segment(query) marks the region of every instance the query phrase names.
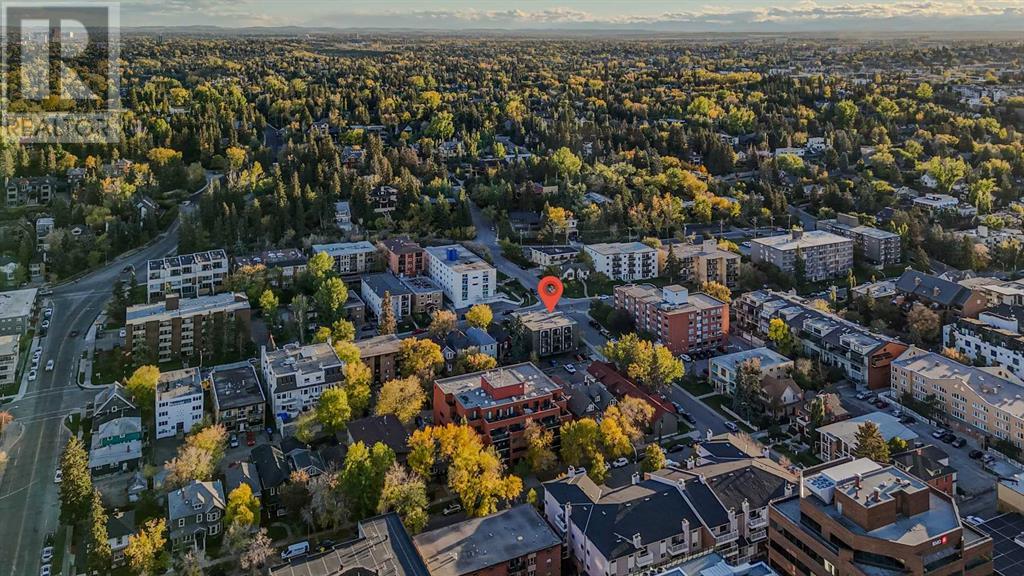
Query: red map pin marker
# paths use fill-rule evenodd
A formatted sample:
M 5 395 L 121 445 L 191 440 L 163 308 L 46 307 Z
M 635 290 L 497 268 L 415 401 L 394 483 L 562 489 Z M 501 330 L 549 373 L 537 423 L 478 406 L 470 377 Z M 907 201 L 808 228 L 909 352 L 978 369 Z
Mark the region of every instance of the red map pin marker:
M 553 312 L 563 293 L 563 285 L 559 278 L 552 276 L 546 276 L 539 281 L 537 288 L 539 296 L 549 312 Z

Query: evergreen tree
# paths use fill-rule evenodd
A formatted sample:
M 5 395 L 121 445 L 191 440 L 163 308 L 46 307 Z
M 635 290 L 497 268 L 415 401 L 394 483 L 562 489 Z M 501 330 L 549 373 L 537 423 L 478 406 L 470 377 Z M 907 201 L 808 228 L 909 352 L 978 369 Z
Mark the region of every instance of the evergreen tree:
M 888 463 L 889 459 L 889 446 L 882 435 L 877 425 L 871 421 L 867 421 L 859 426 L 855 435 L 856 447 L 853 455 L 859 458 L 869 458 L 880 463 Z
M 62 523 L 74 525 L 86 519 L 89 513 L 93 492 L 93 488 L 88 466 L 88 456 L 81 441 L 73 436 L 66 445 L 61 460 L 62 481 L 60 485 L 61 517 Z
M 396 334 L 397 330 L 397 323 L 393 307 L 391 295 L 389 291 L 385 291 L 384 295 L 381 302 L 381 316 L 379 320 L 378 333 L 382 335 Z
M 90 573 L 105 573 L 110 569 L 112 552 L 108 540 L 107 522 L 108 518 L 103 506 L 99 490 L 94 490 L 92 498 L 89 519 L 88 550 L 88 564 Z

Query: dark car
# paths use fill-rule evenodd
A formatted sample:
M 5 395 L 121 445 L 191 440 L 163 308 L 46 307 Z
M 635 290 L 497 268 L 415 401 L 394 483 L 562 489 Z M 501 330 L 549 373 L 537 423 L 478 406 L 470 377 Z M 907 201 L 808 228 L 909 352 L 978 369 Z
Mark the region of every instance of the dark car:
M 965 446 L 968 442 L 963 438 L 958 437 L 951 442 L 951 445 L 957 448 L 961 448 Z
M 592 327 L 598 329 L 601 327 L 600 323 L 595 320 L 591 320 L 587 323 Z
M 874 404 L 877 408 L 884 409 L 888 406 L 886 402 L 880 399 L 874 402 Z
M 902 424 L 912 424 L 916 423 L 916 420 L 912 417 L 908 415 L 905 415 L 899 419 Z
M 948 434 L 945 434 L 940 438 L 942 442 L 949 444 L 956 440 L 957 438 L 954 434 L 950 433 L 946 433 Z
M 974 449 L 976 450 L 971 450 L 968 455 L 970 459 L 979 459 L 985 454 L 980 450 Z
M 688 447 L 684 444 L 680 443 L 675 445 L 668 449 L 667 453 L 675 453 L 680 452 L 686 449 Z
M 72 330 L 69 335 L 71 338 L 79 336 L 80 332 L 77 330 Z
M 691 424 L 696 424 L 696 421 L 693 415 L 687 412 L 683 412 L 682 416 L 685 420 Z

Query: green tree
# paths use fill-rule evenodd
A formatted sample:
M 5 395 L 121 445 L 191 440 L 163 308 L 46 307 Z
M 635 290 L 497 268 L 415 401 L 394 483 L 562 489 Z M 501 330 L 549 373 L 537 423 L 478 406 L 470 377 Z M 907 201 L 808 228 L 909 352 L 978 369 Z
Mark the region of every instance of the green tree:
M 88 549 L 88 565 L 91 573 L 104 573 L 110 569 L 112 553 L 108 540 L 107 521 L 107 515 L 104 509 L 101 496 L 98 490 L 94 490 L 91 498 L 89 518 Z
M 155 400 L 155 390 L 160 374 L 160 369 L 150 364 L 137 368 L 125 383 L 125 387 L 135 400 L 138 406 L 147 407 L 153 407 Z
M 577 175 L 582 167 L 582 160 L 577 156 L 567 147 L 561 147 L 552 154 L 549 159 L 550 164 L 555 173 L 568 179 L 571 179 Z
M 995 179 L 990 178 L 984 178 L 971 183 L 969 189 L 969 200 L 978 210 L 979 214 L 986 214 L 992 211 L 994 192 L 995 194 L 997 188 Z
M 769 323 L 768 340 L 774 344 L 776 348 L 782 355 L 789 356 L 792 352 L 794 344 L 794 339 L 788 325 L 780 318 L 772 318 Z
M 762 372 L 759 358 L 753 358 L 740 364 L 738 368 L 733 396 L 732 409 L 748 421 L 752 420 L 752 415 L 758 412 L 761 407 L 759 402 L 762 379 Z
M 855 446 L 854 455 L 859 458 L 868 458 L 880 463 L 884 464 L 889 462 L 889 447 L 876 424 L 871 421 L 866 421 L 858 427 L 855 437 Z
M 645 457 L 642 466 L 643 471 L 648 472 L 652 472 L 663 469 L 666 465 L 666 457 L 663 449 L 658 445 L 653 443 L 646 446 L 645 451 Z
M 66 445 L 62 455 L 60 468 L 62 476 L 59 491 L 61 506 L 61 521 L 66 524 L 75 525 L 86 519 L 92 503 L 93 489 L 88 464 L 88 456 L 81 441 L 76 436 L 72 436 Z
M 389 447 L 379 442 L 368 448 L 361 442 L 350 445 L 340 476 L 342 490 L 346 496 L 352 520 L 361 520 L 374 513 L 378 508 L 387 472 L 395 462 L 395 454 Z
M 259 305 L 265 317 L 270 322 L 274 322 L 279 305 L 279 300 L 272 290 L 266 288 L 259 298 Z
M 857 105 L 851 101 L 844 100 L 834 105 L 834 109 L 836 125 L 841 128 L 849 128 L 853 126 L 858 113 Z
M 381 303 L 381 316 L 379 320 L 378 334 L 383 335 L 395 334 L 397 331 L 397 323 L 392 301 L 392 297 L 389 291 L 385 291 Z
M 352 412 L 345 389 L 340 388 L 328 388 L 322 392 L 315 409 L 316 417 L 324 429 L 333 433 L 343 430 L 351 418 Z
M 966 176 L 970 168 L 964 160 L 958 157 L 956 158 L 934 156 L 926 162 L 919 164 L 918 168 L 925 171 L 937 180 L 940 192 L 948 194 L 952 188 L 958 181 Z
M 937 313 L 936 313 L 920 303 L 915 302 L 908 313 L 906 318 L 908 330 L 914 341 L 918 343 L 933 342 L 937 340 L 941 326 L 941 320 Z
M 307 271 L 314 280 L 318 284 L 333 274 L 335 266 L 335 260 L 326 252 L 318 252 L 309 259 L 307 265 Z
M 668 277 L 670 281 L 674 281 L 681 274 L 682 268 L 682 263 L 680 259 L 670 247 L 666 258 L 665 265 L 664 274 Z
M 348 291 L 345 283 L 338 278 L 331 278 L 324 280 L 314 295 L 314 300 L 316 304 L 318 313 L 322 322 L 328 323 L 332 323 L 339 318 L 348 297 Z

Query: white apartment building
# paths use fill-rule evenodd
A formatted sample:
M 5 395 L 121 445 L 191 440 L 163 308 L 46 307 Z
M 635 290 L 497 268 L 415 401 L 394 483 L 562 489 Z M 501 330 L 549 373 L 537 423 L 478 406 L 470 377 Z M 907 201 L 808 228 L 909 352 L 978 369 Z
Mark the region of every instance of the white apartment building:
M 814 282 L 845 275 L 853 266 L 853 240 L 823 231 L 815 231 L 805 232 L 795 228 L 791 234 L 761 238 L 751 240 L 751 257 L 754 262 L 766 262 L 774 265 L 787 274 L 794 274 L 798 256 L 803 259 L 806 279 Z
M 1010 315 L 1000 314 L 1001 310 L 989 310 L 979 314 L 979 318 L 960 318 L 956 322 L 943 326 L 943 339 L 945 347 L 955 349 L 974 361 L 980 360 L 988 366 L 998 365 L 1007 369 L 1020 378 L 1024 378 L 1024 337 L 1019 332 L 1018 318 Z
M 37 294 L 37 288 L 0 292 L 0 335 L 20 335 L 26 332 L 29 326 Z
M 444 293 L 452 302 L 456 310 L 491 300 L 495 295 L 497 280 L 495 268 L 461 245 L 442 246 L 425 248 L 427 255 L 427 275 L 439 285 Z
M 4 386 L 15 382 L 17 367 L 19 356 L 19 337 L 16 335 L 2 335 L 0 338 L 0 386 Z
M 362 275 L 360 279 L 360 296 L 367 307 L 379 321 L 383 315 L 383 301 L 385 294 L 390 296 L 392 308 L 396 321 L 400 321 L 412 312 L 413 293 L 400 279 L 388 272 Z
M 301 346 L 297 343 L 291 343 L 279 349 L 269 350 L 265 347 L 261 347 L 260 366 L 272 412 L 275 417 L 293 418 L 302 412 L 311 409 L 315 406 L 324 390 L 340 385 L 343 378 L 343 364 L 330 344 L 324 343 Z
M 194 425 L 198 424 L 203 419 L 203 390 L 198 368 L 186 368 L 161 373 L 156 386 L 155 404 L 156 438 L 160 439 L 188 433 Z
M 595 272 L 602 273 L 613 280 L 632 281 L 651 279 L 657 277 L 659 273 L 658 264 L 658 250 L 639 242 L 629 242 L 627 243 L 603 243 L 587 245 L 583 248 L 592 260 Z
M 316 244 L 311 247 L 313 255 L 324 251 L 334 259 L 336 273 L 343 275 L 360 274 L 374 269 L 377 261 L 377 248 L 371 243 L 367 241 L 358 242 L 323 244 Z
M 175 294 L 183 298 L 192 298 L 216 293 L 229 272 L 229 263 L 225 250 L 218 249 L 210 251 L 150 260 L 147 264 L 147 301 L 151 302 L 162 299 L 168 294 Z

